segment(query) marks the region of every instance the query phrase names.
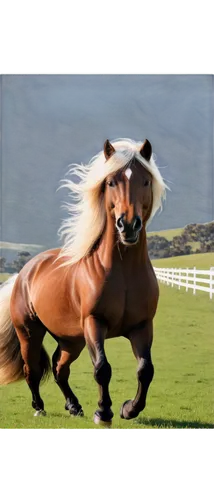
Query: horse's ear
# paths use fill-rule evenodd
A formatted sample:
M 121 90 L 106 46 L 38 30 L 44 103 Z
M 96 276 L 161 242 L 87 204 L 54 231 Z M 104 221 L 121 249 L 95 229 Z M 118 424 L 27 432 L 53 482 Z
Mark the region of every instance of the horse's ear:
M 150 160 L 152 153 L 152 147 L 150 142 L 146 139 L 143 144 L 139 152 L 140 152 L 141 156 L 148 161 L 150 161 Z
M 104 154 L 107 161 L 115 152 L 115 149 L 114 148 L 108 139 L 107 139 L 104 144 Z

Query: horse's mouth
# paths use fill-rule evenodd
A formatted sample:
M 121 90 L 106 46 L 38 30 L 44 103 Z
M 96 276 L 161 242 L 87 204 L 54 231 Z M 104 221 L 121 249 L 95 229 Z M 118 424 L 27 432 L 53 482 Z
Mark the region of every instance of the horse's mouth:
M 129 246 L 135 245 L 137 243 L 139 239 L 139 235 L 137 233 L 137 235 L 130 237 L 128 237 L 126 238 L 121 235 L 120 234 L 121 241 L 124 245 Z

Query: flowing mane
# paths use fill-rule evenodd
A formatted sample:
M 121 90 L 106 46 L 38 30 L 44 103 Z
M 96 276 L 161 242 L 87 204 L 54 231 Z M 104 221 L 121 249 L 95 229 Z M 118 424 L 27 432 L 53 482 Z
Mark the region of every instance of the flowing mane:
M 135 158 L 152 174 L 153 205 L 149 223 L 159 208 L 162 208 L 162 199 L 164 199 L 167 187 L 158 169 L 152 156 L 149 162 L 142 158 L 139 152 L 143 142 L 138 142 L 128 139 L 119 139 L 112 143 L 116 151 L 108 161 L 106 161 L 103 151 L 92 158 L 88 165 L 72 165 L 69 173 L 76 176 L 79 180 L 79 184 L 70 179 L 64 181 L 62 187 L 67 187 L 70 191 L 69 196 L 72 196 L 72 201 L 66 205 L 70 217 L 63 222 L 59 230 L 60 237 L 64 239 L 64 244 L 58 257 L 67 256 L 66 264 L 73 264 L 77 262 L 88 254 L 102 233 L 105 225 L 106 217 L 102 187 L 105 179 L 109 174 L 113 174 L 125 166 Z

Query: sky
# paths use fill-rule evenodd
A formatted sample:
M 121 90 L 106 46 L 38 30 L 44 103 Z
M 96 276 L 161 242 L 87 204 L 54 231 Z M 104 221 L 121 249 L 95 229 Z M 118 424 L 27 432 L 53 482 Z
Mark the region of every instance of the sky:
M 143 142 L 146 137 L 150 140 L 161 173 L 170 187 L 162 212 L 155 217 L 147 230 L 156 230 L 180 227 L 193 222 L 207 222 L 214 219 L 213 168 L 213 75 L 4 75 L 0 77 L 1 95 L 1 175 L 2 187 L 1 210 L 1 240 L 9 242 L 36 245 L 46 248 L 55 247 L 61 244 L 57 235 L 62 219 L 67 216 L 60 206 L 67 200 L 67 190 L 57 190 L 71 163 L 86 163 L 103 148 L 103 144 L 106 138 L 113 140 L 119 137 L 126 137 Z

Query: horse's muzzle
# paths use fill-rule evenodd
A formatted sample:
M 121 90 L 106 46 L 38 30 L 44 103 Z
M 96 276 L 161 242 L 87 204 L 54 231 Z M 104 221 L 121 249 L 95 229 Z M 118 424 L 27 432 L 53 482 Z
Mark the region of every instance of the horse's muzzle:
M 139 233 L 142 228 L 142 219 L 138 216 L 133 217 L 131 223 L 127 223 L 125 220 L 125 214 L 123 214 L 117 219 L 116 224 L 116 226 L 120 235 L 121 242 L 125 245 L 129 246 L 137 243 L 139 238 Z

